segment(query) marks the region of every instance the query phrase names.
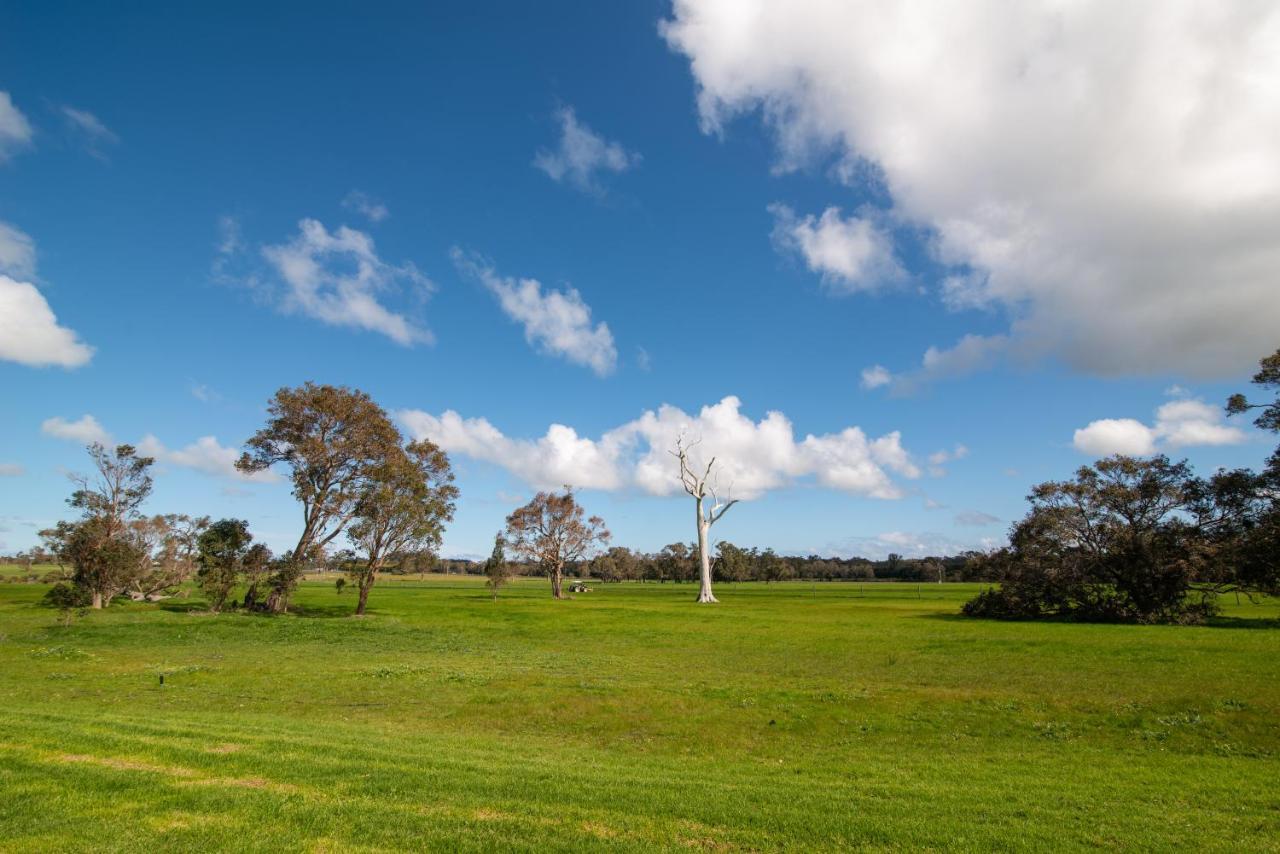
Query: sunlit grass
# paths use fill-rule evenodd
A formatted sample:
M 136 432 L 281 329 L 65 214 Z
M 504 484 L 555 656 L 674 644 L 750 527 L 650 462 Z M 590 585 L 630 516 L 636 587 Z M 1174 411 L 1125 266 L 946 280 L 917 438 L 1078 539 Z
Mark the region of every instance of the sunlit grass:
M 494 603 L 476 578 L 430 576 L 380 581 L 365 619 L 351 618 L 356 596 L 336 593 L 330 579 L 306 583 L 297 598 L 299 616 L 204 615 L 197 595 L 155 606 L 126 603 L 63 628 L 37 601 L 45 585 L 0 584 L 0 849 L 11 850 L 236 848 L 285 850 L 674 848 L 1166 848 L 1275 850 L 1280 834 L 1280 606 L 1226 603 L 1224 619 L 1209 627 L 1152 627 L 980 622 L 955 616 L 977 585 L 807 584 L 720 586 L 721 606 L 695 606 L 692 585 L 601 585 L 567 603 L 550 600 L 546 580 L 521 580 Z

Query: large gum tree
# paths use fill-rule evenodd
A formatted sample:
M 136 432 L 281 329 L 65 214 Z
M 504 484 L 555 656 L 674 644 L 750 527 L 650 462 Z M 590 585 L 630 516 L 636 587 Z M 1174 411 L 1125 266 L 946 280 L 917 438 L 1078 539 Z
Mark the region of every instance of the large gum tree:
M 611 536 L 602 519 L 596 515 L 588 518 L 569 487 L 562 493 L 540 492 L 526 505 L 515 510 L 508 516 L 505 536 L 508 547 L 518 557 L 536 562 L 551 580 L 553 598 L 564 599 L 562 586 L 564 570 L 568 564 L 587 558 L 599 548 L 607 544 Z
M 356 515 L 361 500 L 390 456 L 401 452 L 401 436 L 386 414 L 366 393 L 349 388 L 308 382 L 297 388 L 280 388 L 269 402 L 267 424 L 246 442 L 247 449 L 235 465 L 245 473 L 261 472 L 279 464 L 288 469 L 294 495 L 302 507 L 303 527 L 296 545 L 273 573 L 264 609 L 278 613 L 287 610 L 289 599 L 311 556 L 339 536 Z
M 376 469 L 357 505 L 355 518 L 348 530 L 348 538 L 364 557 L 351 572 L 358 584 L 359 596 L 355 614 L 365 614 L 369 594 L 379 574 L 390 559 L 413 553 L 434 552 L 440 545 L 445 523 L 452 519 L 458 491 L 447 455 L 429 440 L 418 440 L 390 454 Z

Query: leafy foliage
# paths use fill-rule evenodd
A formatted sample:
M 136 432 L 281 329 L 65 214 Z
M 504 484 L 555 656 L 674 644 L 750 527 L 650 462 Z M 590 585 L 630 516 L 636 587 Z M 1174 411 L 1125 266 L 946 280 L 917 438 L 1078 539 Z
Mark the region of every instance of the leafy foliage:
M 526 505 L 507 516 L 506 541 L 516 555 L 536 563 L 551 579 L 554 598 L 563 598 L 562 585 L 564 571 L 567 564 L 581 560 L 609 541 L 610 534 L 599 516 L 586 517 L 581 505 L 577 502 L 572 490 L 567 487 L 563 493 L 540 492 Z
M 268 404 L 268 423 L 246 442 L 248 449 L 236 463 L 237 468 L 248 473 L 263 471 L 279 463 L 288 467 L 294 496 L 303 506 L 303 530 L 294 549 L 274 571 L 266 608 L 276 612 L 286 610 L 290 596 L 311 557 L 338 536 L 355 516 L 380 467 L 400 449 L 401 437 L 383 409 L 362 391 L 308 382 L 298 388 L 280 388 Z

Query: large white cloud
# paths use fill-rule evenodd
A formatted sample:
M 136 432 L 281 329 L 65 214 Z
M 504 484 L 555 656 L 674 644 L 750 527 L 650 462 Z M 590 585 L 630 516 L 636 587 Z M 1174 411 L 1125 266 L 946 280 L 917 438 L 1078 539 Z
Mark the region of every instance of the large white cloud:
M 10 94 L 5 91 L 0 91 L 0 163 L 6 161 L 13 153 L 29 144 L 33 134 L 32 127 L 24 114 L 13 104 Z
M 1074 432 L 1073 446 L 1083 453 L 1099 457 L 1117 454 L 1144 456 L 1166 449 L 1171 450 L 1191 446 L 1211 446 L 1243 443 L 1248 437 L 1243 430 L 1225 423 L 1222 410 L 1195 399 L 1183 399 L 1168 402 L 1157 409 L 1155 422 L 1151 426 L 1130 418 L 1096 420 Z
M 372 238 L 365 233 L 342 225 L 332 232 L 314 218 L 300 221 L 298 235 L 286 243 L 262 247 L 262 255 L 287 287 L 280 306 L 286 311 L 296 311 L 331 325 L 346 326 L 377 332 L 404 346 L 433 341 L 431 333 L 404 314 L 393 311 L 380 301 L 380 295 L 404 286 L 424 295 L 431 290 L 431 282 L 410 263 L 395 265 L 384 262 L 377 254 Z M 240 247 L 238 232 L 224 229 L 224 239 L 219 249 L 220 257 L 237 252 Z M 216 273 L 225 258 L 221 257 L 214 267 Z
M 94 349 L 82 342 L 74 331 L 59 324 L 55 315 L 44 297 L 34 285 L 0 274 L 0 359 L 31 366 L 57 366 L 69 368 L 83 365 L 91 359 Z
M 951 306 L 998 306 L 1012 317 L 1009 350 L 1023 358 L 1053 353 L 1081 370 L 1102 374 L 1181 371 L 1200 376 L 1242 371 L 1273 348 L 1280 321 L 1280 240 L 1280 5 L 1162 0 L 1003 3 L 993 0 L 959 3 L 804 0 L 676 0 L 664 36 L 691 64 L 704 129 L 720 132 L 733 116 L 758 109 L 776 134 L 782 169 L 836 157 L 835 172 L 847 181 L 873 181 L 891 197 L 893 218 L 928 229 L 936 257 L 955 271 L 940 295 Z M 938 364 L 938 376 L 981 367 L 985 359 Z
M 565 182 L 582 191 L 596 195 L 605 192 L 599 175 L 606 172 L 623 172 L 639 164 L 642 156 L 625 148 L 620 143 L 605 139 L 578 120 L 573 107 L 565 107 L 557 110 L 556 117 L 560 127 L 560 137 L 556 148 L 538 150 L 533 164 L 557 182 Z
M 593 439 L 581 436 L 571 427 L 554 423 L 540 439 L 509 438 L 484 418 L 465 418 L 450 410 L 438 416 L 418 410 L 399 411 L 398 418 L 415 438 L 429 438 L 447 451 L 500 465 L 535 488 L 554 488 L 565 485 L 606 490 L 637 489 L 657 496 L 681 491 L 676 463 L 670 452 L 679 437 L 692 444 L 694 458 L 704 462 L 716 457 L 719 489 L 741 498 L 755 498 L 768 491 L 804 482 L 875 498 L 899 498 L 904 492 L 892 475 L 915 479 L 921 473 L 895 431 L 872 440 L 856 427 L 797 440 L 790 421 L 780 412 L 771 412 L 757 422 L 742 413 L 739 398 L 730 396 L 693 414 L 666 404 Z
M 498 299 L 505 314 L 523 326 L 527 342 L 543 352 L 562 357 L 571 362 L 589 367 L 599 376 L 611 374 L 616 367 L 617 353 L 613 337 L 606 322 L 592 325 L 592 311 L 576 289 L 544 290 L 540 282 L 533 279 L 518 279 L 500 276 L 491 265 L 477 256 L 469 256 L 456 247 L 451 251 L 454 261 L 460 271 L 476 279 Z

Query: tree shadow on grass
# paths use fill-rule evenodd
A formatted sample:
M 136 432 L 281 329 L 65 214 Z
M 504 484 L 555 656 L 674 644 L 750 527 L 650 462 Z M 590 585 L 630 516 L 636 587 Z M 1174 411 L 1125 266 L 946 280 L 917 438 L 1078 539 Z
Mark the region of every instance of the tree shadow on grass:
M 960 622 L 971 623 L 978 622 L 979 618 L 970 617 L 958 612 L 930 612 L 930 613 L 911 615 L 917 618 L 950 622 Z
M 1280 630 L 1280 619 L 1261 617 L 1216 616 L 1209 619 L 1204 626 L 1211 628 L 1260 629 Z
M 1006 624 L 1029 624 L 1133 626 L 1153 625 L 1166 626 L 1174 626 L 1178 624 L 1147 624 L 1116 622 L 1095 622 L 1058 617 L 1037 619 L 1002 619 L 968 616 L 961 613 L 929 613 L 913 615 L 917 618 L 938 621 L 977 624 L 987 623 Z M 1210 618 L 1203 624 L 1190 624 L 1189 628 L 1221 628 L 1267 630 L 1280 630 L 1280 619 L 1264 617 L 1254 617 L 1219 616 Z
M 190 613 L 207 612 L 209 609 L 209 604 L 201 600 L 193 601 L 164 601 L 157 603 L 158 610 L 174 613 Z
M 348 603 L 327 605 L 309 604 L 291 604 L 289 608 L 289 615 L 305 618 L 330 619 L 350 617 L 354 615 L 355 603 Z
M 249 610 L 227 607 L 217 615 L 253 616 L 266 618 L 290 616 L 313 619 L 329 619 L 349 617 L 353 615 L 355 606 L 354 602 L 350 604 L 345 603 L 328 605 L 306 604 L 290 604 L 288 614 L 274 614 L 264 610 Z M 158 604 L 158 609 L 166 612 L 186 614 L 209 614 L 208 603 L 199 600 L 192 602 L 166 602 Z

